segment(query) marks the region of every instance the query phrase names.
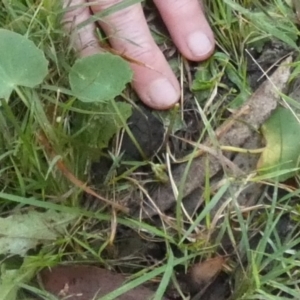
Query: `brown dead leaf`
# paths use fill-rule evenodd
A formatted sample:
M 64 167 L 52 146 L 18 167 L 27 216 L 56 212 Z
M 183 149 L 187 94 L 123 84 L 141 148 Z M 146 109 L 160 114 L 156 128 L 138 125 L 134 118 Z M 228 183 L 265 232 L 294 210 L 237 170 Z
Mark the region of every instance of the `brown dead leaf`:
M 44 270 L 40 273 L 40 277 L 45 290 L 56 296 L 60 299 L 77 300 L 88 300 L 97 299 L 115 290 L 124 284 L 126 279 L 123 275 L 114 273 L 105 269 L 89 266 L 59 266 L 49 270 Z M 116 298 L 122 300 L 143 300 L 150 299 L 154 294 L 153 290 L 143 287 L 138 287 Z
M 224 257 L 218 256 L 198 263 L 192 266 L 187 275 L 187 283 L 192 294 L 193 293 L 197 293 L 201 292 L 205 289 L 206 289 L 209 284 L 211 284 L 216 277 L 221 271 L 224 263 L 226 259 Z
M 222 267 L 225 261 L 225 257 L 218 256 L 196 264 L 191 267 L 189 274 L 190 272 L 191 279 L 193 282 L 200 286 L 201 285 L 205 285 L 215 278 L 214 277 L 222 270 Z

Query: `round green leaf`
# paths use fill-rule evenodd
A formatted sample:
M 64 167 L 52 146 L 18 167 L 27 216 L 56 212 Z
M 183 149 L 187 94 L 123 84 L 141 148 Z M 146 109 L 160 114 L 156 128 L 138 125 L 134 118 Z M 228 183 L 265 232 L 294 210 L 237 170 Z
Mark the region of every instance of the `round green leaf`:
M 42 51 L 37 48 L 34 43 L 23 36 L 14 32 L 0 28 L 0 98 L 8 99 L 11 93 L 16 86 L 20 86 L 33 87 L 41 83 L 48 72 L 47 67 L 48 63 Z
M 278 173 L 278 180 L 283 181 L 295 175 L 295 168 L 299 167 L 300 147 L 300 125 L 298 121 L 290 110 L 280 107 L 272 115 L 265 123 L 262 127 L 262 132 L 266 141 L 266 146 L 258 162 L 258 169 L 260 169 L 260 173 L 272 173 L 270 172 Z
M 118 56 L 107 53 L 103 54 L 98 54 L 77 60 L 71 70 L 69 76 L 70 86 L 75 96 L 80 100 L 84 102 L 102 102 L 114 98 L 122 92 L 126 84 L 130 82 L 132 78 L 132 72 L 128 63 Z

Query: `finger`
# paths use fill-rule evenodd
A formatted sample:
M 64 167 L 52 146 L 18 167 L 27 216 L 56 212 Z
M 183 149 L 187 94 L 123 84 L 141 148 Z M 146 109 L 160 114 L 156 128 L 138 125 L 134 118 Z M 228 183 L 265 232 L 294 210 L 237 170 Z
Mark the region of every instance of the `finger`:
M 169 65 L 153 39 L 149 30 L 142 8 L 140 4 L 136 4 L 111 14 L 99 22 L 101 26 L 109 38 L 111 45 L 118 51 L 127 55 L 144 64 L 140 65 L 135 63 L 130 63 L 134 72 L 133 87 L 143 102 L 149 106 L 156 109 L 166 109 L 172 106 L 179 100 L 180 90 L 178 82 Z M 93 13 L 97 13 L 109 7 L 114 4 L 121 2 L 121 0 L 99 0 L 97 4 L 92 6 Z
M 78 29 L 77 26 L 90 18 L 90 11 L 85 0 L 63 0 L 63 6 L 66 12 L 65 12 L 63 20 L 63 26 L 71 36 L 71 43 L 73 43 L 74 47 L 80 54 L 80 56 L 85 56 L 95 54 L 101 50 L 99 46 L 97 38 L 95 34 L 95 24 L 91 23 L 82 28 Z
M 198 0 L 154 0 L 155 3 L 166 25 L 175 44 L 183 55 L 190 60 L 197 61 L 203 60 L 209 57 L 214 50 L 214 46 L 215 46 L 213 33 L 206 19 L 200 4 Z

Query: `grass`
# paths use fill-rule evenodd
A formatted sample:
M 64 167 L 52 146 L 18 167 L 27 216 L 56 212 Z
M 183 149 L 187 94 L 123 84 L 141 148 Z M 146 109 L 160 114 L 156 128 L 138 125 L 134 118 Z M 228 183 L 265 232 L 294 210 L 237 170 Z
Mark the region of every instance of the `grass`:
M 117 175 L 113 167 L 106 177 L 106 196 L 112 199 L 129 198 L 133 184 L 143 186 L 146 181 L 153 181 L 151 172 L 139 183 L 136 169 L 150 162 L 125 162 L 118 151 L 121 141 L 121 132 L 115 139 L 110 153 L 85 146 L 85 141 L 94 140 L 94 131 L 89 129 L 92 122 L 96 122 L 103 113 L 96 113 L 93 105 L 83 106 L 67 93 L 68 85 L 68 72 L 76 58 L 60 25 L 61 9 L 56 1 L 15 0 L 2 2 L 0 9 L 0 27 L 12 30 L 28 36 L 45 54 L 50 63 L 49 73 L 43 85 L 35 89 L 21 88 L 15 91 L 8 104 L 3 101 L 0 113 L 0 168 L 1 175 L 0 212 L 3 217 L 20 212 L 24 214 L 34 208 L 39 211 L 55 211 L 72 214 L 75 218 L 66 231 L 56 240 L 38 249 L 32 250 L 26 259 L 17 261 L 9 255 L 1 257 L 1 278 L 4 283 L 4 269 L 17 269 L 12 286 L 6 288 L 12 293 L 16 284 L 22 288 L 17 299 L 26 299 L 25 291 L 30 291 L 46 299 L 55 299 L 28 282 L 41 268 L 54 266 L 60 263 L 83 263 L 102 266 L 117 270 L 129 267 L 135 274 L 131 281 L 102 299 L 111 299 L 140 284 L 160 278 L 155 298 L 160 300 L 170 281 L 180 290 L 174 275 L 175 270 L 186 270 L 197 261 L 225 254 L 229 257 L 224 270 L 229 275 L 230 289 L 230 299 L 299 299 L 299 279 L 299 230 L 300 210 L 298 205 L 299 189 L 290 190 L 288 185 L 273 184 L 265 187 L 265 191 L 258 204 L 247 211 L 241 211 L 232 192 L 232 183 L 227 179 L 225 185 L 212 197 L 207 192 L 203 210 L 195 217 L 185 218 L 181 206 L 177 206 L 176 219 L 164 218 L 160 226 L 123 215 L 117 216 L 107 207 L 92 211 L 81 207 L 83 193 L 81 188 L 71 183 L 68 178 L 57 169 L 56 164 L 60 157 L 76 177 L 85 182 L 90 181 L 90 169 L 92 161 L 111 155 L 117 165 L 130 166 L 126 172 Z M 218 101 L 208 106 L 208 112 L 218 111 L 207 122 L 205 129 L 215 128 L 221 123 L 225 107 L 233 107 L 247 98 L 252 89 L 247 80 L 247 69 L 249 62 L 245 49 L 260 51 L 265 43 L 275 37 L 295 49 L 299 33 L 292 10 L 283 0 L 257 1 L 246 1 L 217 0 L 207 2 L 208 17 L 214 29 L 218 48 L 217 53 L 198 70 L 193 86 L 199 102 L 203 106 L 217 86 L 222 92 Z M 145 263 L 146 258 L 127 257 L 125 261 L 112 254 L 119 243 L 118 230 L 122 227 L 137 232 L 146 240 L 164 243 L 165 257 L 155 266 Z M 210 214 L 224 195 L 231 200 L 219 222 Z M 172 64 L 177 74 L 186 74 L 180 57 L 172 57 Z M 51 157 L 39 140 L 42 134 L 46 137 L 55 155 Z M 167 42 L 164 33 L 156 30 L 155 34 L 160 41 Z M 180 117 L 180 110 L 171 116 L 173 126 Z M 220 246 L 226 238 L 230 246 L 230 252 Z M 280 236 L 283 226 L 287 227 L 285 236 Z M 206 190 L 210 191 L 211 183 L 207 179 Z M 172 133 L 173 128 L 168 127 L 168 134 Z M 3 299 L 12 299 L 13 293 Z

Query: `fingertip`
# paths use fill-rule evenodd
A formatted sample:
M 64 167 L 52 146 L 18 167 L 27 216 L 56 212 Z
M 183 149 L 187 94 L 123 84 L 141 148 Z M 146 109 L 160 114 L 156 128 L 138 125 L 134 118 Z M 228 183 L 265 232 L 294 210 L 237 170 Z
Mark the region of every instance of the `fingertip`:
M 148 106 L 155 109 L 164 110 L 169 108 L 176 104 L 180 97 L 180 88 L 177 80 L 165 58 L 153 39 L 146 21 L 141 4 L 135 4 L 103 18 L 99 24 L 105 32 L 108 37 L 111 44 L 114 49 L 137 61 L 137 63 L 130 63 L 134 74 L 132 85 L 141 100 Z M 94 1 L 92 8 L 94 13 L 100 12 L 114 4 L 121 2 L 121 0 L 109 0 L 105 1 Z
M 188 59 L 194 61 L 201 61 L 206 59 L 211 56 L 214 51 L 215 47 L 215 42 L 214 38 L 207 34 L 202 31 L 197 31 L 188 35 L 186 41 L 187 47 L 185 47 L 182 51 L 183 55 Z
M 166 110 L 170 108 L 176 104 L 179 100 L 180 96 L 180 88 L 178 82 L 172 83 L 169 79 L 162 77 L 163 78 L 158 78 L 149 83 L 147 86 L 133 86 L 143 102 L 148 106 L 154 109 L 162 110 Z
M 171 36 L 174 42 L 183 56 L 192 61 L 201 61 L 206 59 L 214 52 L 215 42 L 213 33 L 205 17 L 204 13 L 198 0 L 166 0 L 162 1 L 158 0 L 154 0 L 155 3 L 160 12 L 163 19 L 167 26 Z

